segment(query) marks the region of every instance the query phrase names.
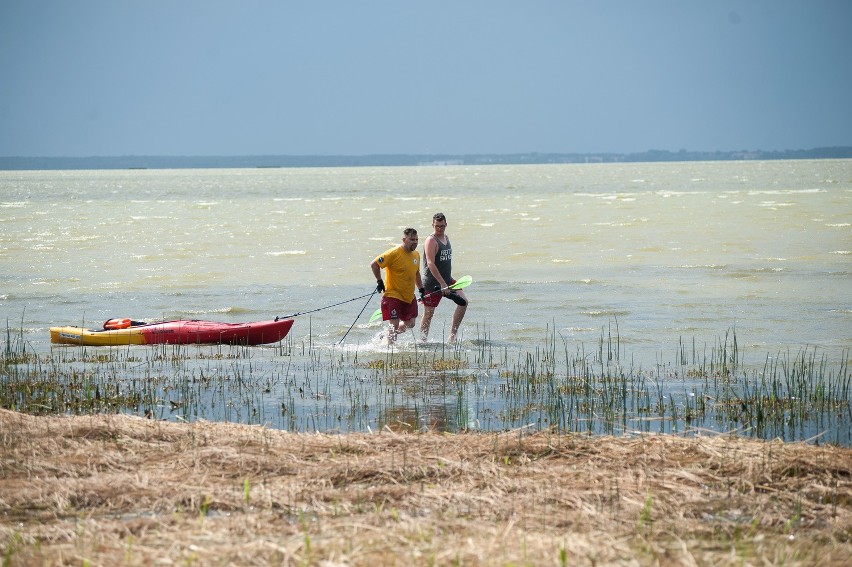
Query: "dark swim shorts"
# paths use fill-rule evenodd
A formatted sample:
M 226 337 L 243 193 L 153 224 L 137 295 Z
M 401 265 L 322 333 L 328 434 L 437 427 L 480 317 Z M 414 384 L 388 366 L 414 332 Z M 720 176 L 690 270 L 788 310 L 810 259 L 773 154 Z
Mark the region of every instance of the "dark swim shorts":
M 418 314 L 418 307 L 416 298 L 409 303 L 390 297 L 382 297 L 381 304 L 382 318 L 384 322 L 391 319 L 399 319 L 403 321 L 411 320 L 416 318 Z
M 438 306 L 443 296 L 442 291 L 435 291 L 437 292 L 426 295 L 423 301 L 423 305 L 434 308 Z M 447 283 L 451 286 L 456 283 L 456 279 L 452 279 Z

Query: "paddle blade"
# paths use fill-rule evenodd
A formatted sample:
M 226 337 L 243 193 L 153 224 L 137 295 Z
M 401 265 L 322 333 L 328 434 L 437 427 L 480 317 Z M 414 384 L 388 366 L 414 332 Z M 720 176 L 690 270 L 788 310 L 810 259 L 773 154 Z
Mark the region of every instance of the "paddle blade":
M 450 286 L 450 289 L 462 289 L 469 286 L 472 282 L 472 278 L 469 274 L 458 279 L 455 283 Z
M 372 323 L 381 319 L 382 315 L 381 309 L 377 309 L 372 315 L 370 318 L 369 322 Z

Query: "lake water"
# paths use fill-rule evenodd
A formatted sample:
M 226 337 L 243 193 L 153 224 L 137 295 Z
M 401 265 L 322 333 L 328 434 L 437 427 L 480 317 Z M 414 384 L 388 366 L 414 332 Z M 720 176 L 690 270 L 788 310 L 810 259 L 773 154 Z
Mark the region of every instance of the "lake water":
M 0 313 L 14 330 L 21 328 L 31 351 L 50 354 L 49 326 L 72 324 L 96 327 L 112 316 L 138 319 L 201 318 L 235 323 L 298 313 L 290 341 L 329 356 L 380 356 L 388 351 L 377 339 L 379 328 L 367 322 L 379 299 L 346 301 L 370 293 L 375 285 L 368 263 L 380 252 L 399 243 L 404 226 L 415 226 L 425 238 L 433 212 L 444 211 L 454 249 L 454 276 L 471 275 L 474 282 L 466 291 L 471 301 L 462 331 L 461 353 L 482 352 L 483 344 L 506 353 L 534 352 L 555 338 L 561 351 L 598 351 L 603 337 L 617 336 L 619 358 L 637 369 L 673 363 L 682 344 L 702 354 L 735 333 L 740 358 L 757 369 L 786 352 L 792 359 L 803 349 L 815 349 L 828 365 L 844 373 L 852 341 L 852 160 L 802 161 L 355 168 L 49 171 L 0 171 Z M 452 309 L 444 304 L 436 312 L 429 349 L 442 351 Z M 276 408 L 284 403 L 272 386 L 265 404 Z M 414 337 L 405 337 L 394 350 L 416 349 Z M 365 429 L 359 421 L 341 429 Z M 469 421 L 484 422 L 476 409 Z M 278 350 L 256 349 L 254 356 Z

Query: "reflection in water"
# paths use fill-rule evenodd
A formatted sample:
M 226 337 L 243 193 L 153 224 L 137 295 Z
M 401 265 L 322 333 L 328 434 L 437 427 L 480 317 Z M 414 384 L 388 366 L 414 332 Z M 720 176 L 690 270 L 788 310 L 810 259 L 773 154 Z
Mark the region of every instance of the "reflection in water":
M 475 430 L 480 427 L 463 395 L 459 395 L 457 403 L 436 404 L 421 406 L 391 406 L 383 408 L 380 412 L 378 423 L 381 428 L 387 427 L 393 431 L 402 432 L 430 431 L 435 432 L 458 432 Z

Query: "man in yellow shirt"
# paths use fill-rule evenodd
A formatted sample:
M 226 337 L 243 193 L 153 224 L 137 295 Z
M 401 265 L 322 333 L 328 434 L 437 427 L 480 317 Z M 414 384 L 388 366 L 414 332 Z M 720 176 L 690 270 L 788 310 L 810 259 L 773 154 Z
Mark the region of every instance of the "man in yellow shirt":
M 406 228 L 400 245 L 388 250 L 374 259 L 370 265 L 373 274 L 377 282 L 377 291 L 383 293 L 381 304 L 382 319 L 389 322 L 388 342 L 393 343 L 397 335 L 404 333 L 408 328 L 413 328 L 418 314 L 418 307 L 414 291 L 416 286 L 422 297 L 424 292 L 420 269 L 420 255 L 417 249 L 419 240 L 416 228 Z M 381 269 L 385 269 L 386 283 L 382 280 Z

